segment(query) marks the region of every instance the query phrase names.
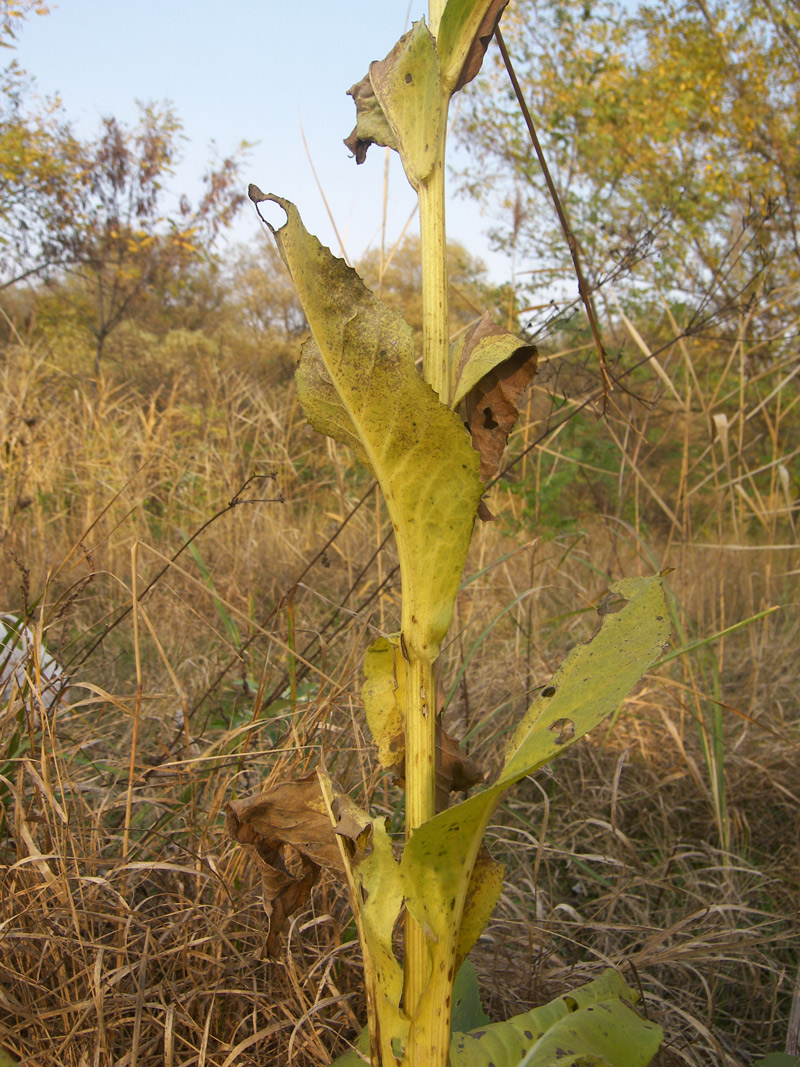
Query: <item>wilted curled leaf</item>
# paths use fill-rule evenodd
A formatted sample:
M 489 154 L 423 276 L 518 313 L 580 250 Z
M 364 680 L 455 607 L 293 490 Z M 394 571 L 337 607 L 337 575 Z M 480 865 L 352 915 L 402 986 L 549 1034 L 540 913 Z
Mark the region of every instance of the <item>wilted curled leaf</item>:
M 357 122 L 355 127 L 344 143 L 354 156 L 357 164 L 365 163 L 367 149 L 373 144 L 396 149 L 397 145 L 385 114 L 372 86 L 369 73 L 347 91 L 356 104 Z
M 420 19 L 397 43 L 384 59 L 370 64 L 369 74 L 347 92 L 353 97 L 357 111 L 357 125 L 345 143 L 355 155 L 357 163 L 363 162 L 370 144 L 387 145 L 399 152 L 408 179 L 415 188 L 429 175 L 437 157 L 441 127 L 445 117 L 445 104 L 435 43 L 424 21 Z
M 503 453 L 510 433 L 519 415 L 519 408 L 536 372 L 538 353 L 535 346 L 525 344 L 493 323 L 487 315 L 466 336 L 460 351 L 457 372 L 456 399 L 463 397 L 461 410 L 472 437 L 473 446 L 480 455 L 480 475 L 486 483 L 499 472 Z M 486 372 L 476 377 L 486 367 Z
M 491 0 L 482 22 L 472 42 L 455 86 L 455 91 L 459 90 L 475 78 L 481 68 L 486 51 L 504 10 L 509 0 Z
M 288 917 L 305 904 L 323 866 L 343 870 L 342 859 L 332 824 L 321 794 L 316 774 L 283 784 L 256 796 L 226 804 L 226 828 L 231 838 L 246 847 L 255 857 L 261 869 L 266 910 L 269 917 L 268 952 L 274 956 L 278 951 L 281 931 Z
M 437 42 L 441 60 L 443 82 L 446 90 L 451 93 L 461 88 L 476 76 L 480 69 L 486 50 L 508 0 L 449 0 L 442 16 Z

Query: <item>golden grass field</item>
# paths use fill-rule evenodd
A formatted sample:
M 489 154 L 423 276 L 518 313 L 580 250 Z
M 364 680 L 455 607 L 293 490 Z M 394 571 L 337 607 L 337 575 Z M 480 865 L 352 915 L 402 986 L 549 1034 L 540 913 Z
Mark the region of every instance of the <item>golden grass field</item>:
M 399 590 L 387 518 L 368 477 L 343 450 L 307 428 L 282 364 L 237 361 L 230 351 L 182 330 L 160 341 L 129 338 L 98 383 L 86 379 L 70 335 L 32 342 L 12 334 L 0 361 L 0 611 L 20 614 L 71 674 L 69 699 L 42 713 L 36 672 L 0 706 L 0 1051 L 29 1067 L 235 1067 L 328 1064 L 363 1022 L 358 949 L 343 887 L 326 878 L 291 923 L 279 957 L 268 959 L 258 871 L 224 831 L 224 803 L 325 763 L 353 794 L 399 824 L 401 793 L 376 767 L 359 700 L 359 665 L 370 634 L 397 628 Z M 500 1018 L 550 998 L 612 964 L 642 989 L 644 1010 L 668 1031 L 658 1066 L 741 1067 L 786 1044 L 800 966 L 800 690 L 798 682 L 798 391 L 791 359 L 768 358 L 745 339 L 672 341 L 667 319 L 640 340 L 659 349 L 658 372 L 646 364 L 624 380 L 640 401 L 616 389 L 607 421 L 598 418 L 591 350 L 564 352 L 547 340 L 529 408 L 509 444 L 510 471 L 489 493 L 497 522 L 478 527 L 442 666 L 449 728 L 488 772 L 497 766 L 507 732 L 568 649 L 591 634 L 608 581 L 668 567 L 675 656 L 644 679 L 616 718 L 511 795 L 490 835 L 490 850 L 508 866 L 502 902 L 473 954 L 491 1016 Z M 628 335 L 629 363 L 642 354 Z

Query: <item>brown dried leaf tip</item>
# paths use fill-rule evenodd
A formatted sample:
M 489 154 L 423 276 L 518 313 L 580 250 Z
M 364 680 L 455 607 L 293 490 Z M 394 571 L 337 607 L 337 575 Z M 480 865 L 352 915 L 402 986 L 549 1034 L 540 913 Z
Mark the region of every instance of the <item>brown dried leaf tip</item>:
M 283 784 L 256 796 L 226 804 L 226 828 L 231 838 L 244 846 L 253 856 L 261 869 L 266 912 L 269 918 L 267 949 L 270 955 L 276 955 L 279 949 L 281 931 L 288 917 L 306 903 L 322 866 L 343 871 L 343 864 L 334 829 L 323 799 L 316 774 Z

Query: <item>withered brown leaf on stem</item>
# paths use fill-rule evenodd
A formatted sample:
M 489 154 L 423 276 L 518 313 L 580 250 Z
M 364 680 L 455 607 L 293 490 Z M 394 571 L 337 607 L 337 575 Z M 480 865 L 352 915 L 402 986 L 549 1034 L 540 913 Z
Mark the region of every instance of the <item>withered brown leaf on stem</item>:
M 486 51 L 504 10 L 509 0 L 493 0 L 473 41 L 455 86 L 455 91 L 459 90 L 476 77 L 481 68 Z
M 511 355 L 481 378 L 465 397 L 460 409 L 471 435 L 473 446 L 480 454 L 480 475 L 487 484 L 500 470 L 502 459 L 509 435 L 519 416 L 520 407 L 536 372 L 538 353 L 535 346 L 522 344 Z M 478 325 L 485 336 L 493 331 L 501 335 L 506 331 L 482 319 Z M 477 335 L 474 340 L 476 344 L 480 339 Z

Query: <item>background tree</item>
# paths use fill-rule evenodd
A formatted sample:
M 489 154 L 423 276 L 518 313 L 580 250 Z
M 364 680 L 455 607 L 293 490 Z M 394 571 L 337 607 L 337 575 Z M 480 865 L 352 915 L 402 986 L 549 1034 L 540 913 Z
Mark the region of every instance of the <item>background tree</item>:
M 697 321 L 743 308 L 758 295 L 768 292 L 795 305 L 800 269 L 798 206 L 800 199 L 800 6 L 796 0 L 778 6 L 757 0 L 677 5 L 665 0 L 628 7 L 613 0 L 524 0 L 510 9 L 503 23 L 506 40 L 554 177 L 594 283 L 621 272 L 646 287 L 654 283 L 691 306 Z M 472 91 L 459 132 L 477 163 L 463 175 L 464 185 L 475 196 L 490 201 L 500 186 L 506 221 L 493 234 L 499 245 L 554 269 L 565 268 L 570 260 L 506 75 L 496 54 L 493 68 L 486 67 L 494 92 Z M 775 331 L 774 315 L 784 316 L 785 308 L 776 305 L 763 322 L 764 332 Z M 485 180 L 492 164 L 499 182 Z
M 0 72 L 0 290 L 25 278 L 42 273 L 47 265 L 41 246 L 41 236 L 57 227 L 61 216 L 66 212 L 78 179 L 78 144 L 65 120 L 58 100 L 42 101 L 36 99 L 30 81 L 11 54 L 20 25 L 29 13 L 46 14 L 47 8 L 30 0 L 3 4 L 0 14 L 0 45 L 9 61 Z
M 244 200 L 239 175 L 240 151 L 209 170 L 205 178 L 205 191 L 194 208 L 185 196 L 171 209 L 166 184 L 178 155 L 182 126 L 171 107 L 142 106 L 137 126 L 128 128 L 113 118 L 104 118 L 99 138 L 80 147 L 78 184 L 57 227 L 40 235 L 40 255 L 50 270 L 50 281 L 60 284 L 69 279 L 65 291 L 95 341 L 95 370 L 97 374 L 109 334 L 150 294 L 158 294 L 162 300 L 173 300 L 190 281 L 196 261 L 210 255 L 222 230 L 229 226 Z

